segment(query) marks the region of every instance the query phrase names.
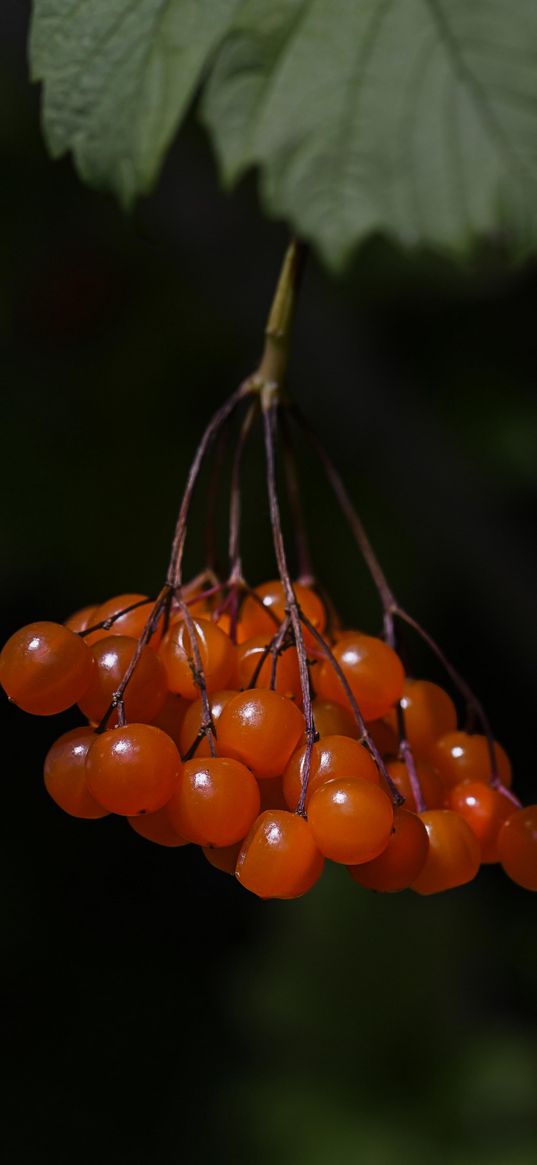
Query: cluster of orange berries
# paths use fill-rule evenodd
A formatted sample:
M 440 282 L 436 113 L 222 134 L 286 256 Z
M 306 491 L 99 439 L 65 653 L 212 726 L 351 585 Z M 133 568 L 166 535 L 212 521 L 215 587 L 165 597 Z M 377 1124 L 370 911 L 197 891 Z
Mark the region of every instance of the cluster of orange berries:
M 356 631 L 327 628 L 326 608 L 313 588 L 296 583 L 293 590 L 303 616 L 316 739 L 308 752 L 298 653 L 291 634 L 276 636 L 287 615 L 283 586 L 278 580 L 241 593 L 234 615 L 209 590 L 190 593 L 188 622 L 182 606 L 171 602 L 140 649 L 140 640 L 154 604 L 144 595 L 126 594 L 76 613 L 63 624 L 34 623 L 13 634 L 0 655 L 0 681 L 10 699 L 27 712 L 49 716 L 77 704 L 87 722 L 58 738 L 45 760 L 45 785 L 53 800 L 69 814 L 87 819 L 113 814 L 124 816 L 139 835 L 165 847 L 196 843 L 216 868 L 235 874 L 240 884 L 261 897 L 294 898 L 307 892 L 319 879 L 326 859 L 345 865 L 357 884 L 376 891 L 395 892 L 409 887 L 422 894 L 436 893 L 471 881 L 482 863 L 500 862 L 508 875 L 522 886 L 537 891 L 537 805 L 522 807 L 510 791 L 511 767 L 503 748 L 495 746 L 498 776 L 491 784 L 489 746 L 486 737 L 458 730 L 456 709 L 448 693 L 431 681 L 407 679 L 397 653 L 382 640 Z M 368 727 L 364 740 L 339 675 L 307 624 L 326 640 Z M 399 700 L 413 766 L 401 759 Z M 124 690 L 119 687 L 136 655 L 136 661 Z M 307 789 L 304 780 L 306 754 L 311 757 Z

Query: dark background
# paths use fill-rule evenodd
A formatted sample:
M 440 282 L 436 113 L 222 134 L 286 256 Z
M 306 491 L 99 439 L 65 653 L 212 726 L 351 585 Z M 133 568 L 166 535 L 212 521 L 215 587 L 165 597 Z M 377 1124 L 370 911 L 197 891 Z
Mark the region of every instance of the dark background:
M 52 740 L 77 718 L 31 719 L 3 701 L 2 924 L 4 1114 L 1 1134 L 10 1160 L 158 1165 L 179 1160 L 331 1165 L 432 1161 L 445 1165 L 530 1165 L 537 1149 L 537 936 L 534 898 L 490 867 L 469 887 L 435 898 L 370 895 L 357 889 L 342 869 L 333 869 L 305 900 L 262 904 L 188 850 L 166 851 L 142 841 L 116 818 L 90 824 L 66 818 L 47 798 L 41 783 L 42 760 Z M 229 198 L 219 192 L 210 149 L 193 118 L 170 155 L 158 191 L 127 219 L 110 198 L 84 189 L 67 161 L 51 163 L 40 138 L 37 91 L 28 84 L 24 53 L 28 4 L 3 4 L 0 58 L 2 172 L 0 229 L 2 638 L 33 619 L 62 619 L 73 609 L 124 590 L 155 592 L 163 576 L 173 522 L 189 460 L 204 423 L 259 357 L 262 324 L 286 240 L 284 228 L 262 221 L 253 180 Z M 291 368 L 291 387 L 344 473 L 398 595 L 441 641 L 487 705 L 496 733 L 514 760 L 516 787 L 526 800 L 536 799 L 534 758 L 537 558 L 533 533 L 537 485 L 535 376 L 537 289 L 536 268 L 511 272 L 499 254 L 482 252 L 464 272 L 428 256 L 402 256 L 378 241 L 364 248 L 351 274 L 338 285 L 311 260 L 304 283 Z M 302 469 L 317 568 L 348 622 L 377 632 L 380 612 L 365 573 L 315 466 L 304 456 Z M 246 569 L 253 583 L 274 575 L 258 445 L 248 464 L 244 537 Z M 198 504 L 192 524 L 191 570 L 201 565 L 204 513 Z M 439 678 L 435 664 L 410 642 L 415 672 Z

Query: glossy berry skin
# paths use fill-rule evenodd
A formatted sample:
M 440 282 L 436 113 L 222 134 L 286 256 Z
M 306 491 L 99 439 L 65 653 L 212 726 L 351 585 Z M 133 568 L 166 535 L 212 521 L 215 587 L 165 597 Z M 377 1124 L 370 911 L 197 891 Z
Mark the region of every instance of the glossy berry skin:
M 89 751 L 86 762 L 87 787 L 96 800 L 110 811 L 120 815 L 129 816 L 155 812 L 168 802 L 175 790 L 181 771 L 181 762 L 177 749 L 169 736 L 153 725 L 138 723 L 133 723 L 123 727 L 115 728 L 98 735 Z
M 256 780 L 248 768 L 239 761 L 225 757 L 210 757 L 185 761 L 179 782 L 166 810 L 170 822 L 181 836 L 202 846 L 230 846 L 244 838 L 258 814 L 260 805 L 260 794 Z
M 354 881 L 365 888 L 381 892 L 399 892 L 411 886 L 423 868 L 427 855 L 429 844 L 427 831 L 419 816 L 400 808 L 394 810 L 393 829 L 385 849 L 377 858 L 356 866 L 348 866 L 349 872 Z
M 438 772 L 427 761 L 416 761 L 415 764 L 417 776 L 425 804 L 428 809 L 443 807 L 445 790 Z M 403 760 L 390 760 L 387 764 L 387 772 L 399 791 L 405 798 L 405 808 L 415 813 L 418 811 L 407 767 Z
M 304 718 L 294 703 L 277 693 L 267 689 L 253 689 L 238 694 L 226 703 L 218 722 L 217 737 L 219 754 L 234 757 L 244 763 L 260 778 L 273 778 L 282 774 L 304 731 Z
M 88 790 L 86 776 L 86 760 L 89 750 L 95 739 L 95 734 L 91 728 L 82 726 L 65 733 L 53 744 L 46 757 L 44 767 L 44 779 L 47 792 L 61 809 L 75 817 L 89 819 L 98 819 L 108 815 L 108 810 L 98 803 Z
M 241 607 L 240 620 L 242 633 L 245 638 L 262 634 L 272 639 L 285 615 L 285 601 L 283 585 L 280 580 L 271 580 L 255 588 L 255 592 L 259 597 L 267 611 L 266 615 L 259 603 L 248 594 Z M 321 634 L 326 624 L 326 616 L 323 604 L 315 592 L 299 583 L 293 583 L 295 596 L 304 614 Z M 304 628 L 305 640 L 309 634 Z M 269 610 L 274 617 L 269 615 Z
M 189 843 L 177 833 L 170 821 L 165 807 L 152 812 L 137 816 L 131 816 L 127 818 L 129 824 L 138 835 L 156 844 L 169 848 L 176 848 L 184 846 Z
M 501 826 L 513 812 L 515 807 L 509 799 L 491 786 L 479 781 L 468 780 L 460 782 L 448 790 L 445 800 L 446 807 L 460 814 L 465 819 L 479 841 L 481 848 L 481 860 L 485 863 L 493 863 L 498 861 L 497 839 Z
M 191 707 L 191 703 L 182 697 L 172 693 L 168 693 L 164 704 L 158 714 L 153 718 L 152 723 L 164 731 L 171 737 L 180 752 L 181 748 L 180 740 L 182 727 L 187 713 Z
M 206 689 L 209 693 L 232 686 L 236 663 L 234 645 L 223 631 L 208 619 L 196 618 L 193 623 L 205 678 Z M 159 652 L 167 673 L 169 689 L 192 701 L 199 697 L 200 689 L 195 682 L 190 660 L 193 660 L 190 636 L 186 623 L 181 619 L 170 627 L 163 640 Z
M 419 814 L 429 835 L 429 848 L 424 866 L 412 885 L 412 889 L 423 895 L 428 895 L 448 890 L 471 881 L 478 873 L 481 857 L 481 851 L 479 843 L 466 821 L 458 814 L 448 809 L 435 809 Z
M 430 751 L 430 759 L 440 773 L 444 786 L 449 787 L 465 779 L 472 779 L 488 783 L 490 776 L 490 762 L 486 737 L 479 734 L 469 734 L 463 731 L 450 732 L 437 739 Z M 496 743 L 495 746 L 498 771 L 503 786 L 510 787 L 512 778 L 511 764 L 502 746 Z
M 65 626 L 52 622 L 36 622 L 22 628 L 7 641 L 0 655 L 0 683 L 11 700 L 26 712 L 38 715 L 52 715 L 68 709 L 83 696 L 91 682 L 95 665 L 92 652 L 78 635 Z
M 95 609 L 92 621 L 88 626 L 106 621 L 119 612 L 143 600 L 147 601 L 115 619 L 109 630 L 101 628 L 87 636 L 86 640 L 90 645 L 110 636 L 128 636 L 138 639 L 142 633 L 153 606 L 153 602 L 145 595 L 137 593 L 124 593 L 109 599 Z M 158 627 L 150 639 L 150 644 L 153 648 L 157 647 L 162 636 L 162 632 Z
M 324 865 L 324 859 L 317 848 L 308 824 L 303 818 L 284 810 L 267 810 L 257 818 L 243 844 L 238 856 L 235 873 L 238 880 L 244 887 L 263 899 L 275 898 L 290 899 L 299 897 L 311 889 L 321 876 Z
M 202 847 L 203 853 L 209 863 L 215 868 L 230 875 L 234 875 L 238 856 L 243 843 L 242 840 L 233 845 L 225 847 Z
M 361 735 L 355 718 L 351 712 L 338 703 L 317 697 L 312 701 L 312 707 L 316 729 L 320 738 L 329 735 L 344 735 L 356 739 Z
M 282 778 L 279 777 L 268 780 L 258 780 L 261 800 L 260 807 L 260 812 L 270 809 L 287 810 L 288 806 L 283 791 L 283 782 Z
M 511 879 L 523 888 L 537 892 L 537 804 L 533 804 L 514 811 L 503 825 L 498 836 L 498 854 L 504 870 Z
M 119 686 L 137 648 L 137 641 L 131 637 L 121 636 L 110 636 L 94 644 L 92 650 L 95 660 L 95 667 L 91 683 L 84 695 L 78 702 L 82 713 L 92 722 L 98 724 L 108 710 L 114 693 Z M 127 720 L 135 722 L 151 722 L 163 708 L 168 691 L 164 667 L 155 652 L 145 646 L 125 692 L 125 711 Z M 118 723 L 118 710 L 112 712 L 108 722 L 108 728 Z
M 391 800 L 378 785 L 362 778 L 333 780 L 318 787 L 311 797 L 308 808 L 308 820 L 315 841 L 321 853 L 336 862 L 351 865 L 356 865 L 376 857 L 386 848 L 393 826 L 393 810 Z
M 399 751 L 399 738 L 397 732 L 384 719 L 370 721 L 366 726 L 369 734 L 379 751 L 383 757 L 396 757 Z
M 373 721 L 384 716 L 401 696 L 404 683 L 404 671 L 401 662 L 395 652 L 380 639 L 365 635 L 357 631 L 347 631 L 340 636 L 333 649 L 333 653 L 345 676 L 364 720 Z M 317 695 L 348 706 L 348 700 L 339 678 L 329 661 L 324 660 L 319 667 L 315 682 Z
M 76 611 L 66 619 L 64 625 L 73 631 L 79 633 L 86 630 L 86 628 L 90 627 L 94 621 L 94 616 L 99 606 L 93 604 L 82 608 Z M 84 637 L 87 644 L 88 642 L 88 637 Z
M 183 756 L 190 749 L 200 730 L 203 719 L 203 712 L 202 701 L 199 699 L 189 704 L 180 733 L 180 751 Z M 213 722 L 217 733 L 216 748 L 217 753 L 220 751 L 218 747 L 218 732 L 217 725 L 223 709 L 229 700 L 239 693 L 234 689 L 225 689 L 209 694 L 209 703 Z M 193 755 L 198 758 L 203 757 L 209 757 L 211 753 L 208 741 L 205 737 L 199 742 Z
M 300 676 L 296 648 L 290 646 L 277 657 L 275 690 L 283 695 L 300 701 L 301 695 Z M 251 683 L 253 675 L 259 662 L 263 657 L 268 641 L 267 636 L 259 635 L 245 640 L 237 649 L 239 687 L 248 688 Z M 255 688 L 270 688 L 273 656 L 269 653 L 262 664 L 255 683 Z
M 406 737 L 415 756 L 427 758 L 437 738 L 445 734 L 457 730 L 457 712 L 455 706 L 448 693 L 438 685 L 426 680 L 407 679 L 405 680 L 401 703 L 404 713 Z M 397 722 L 396 713 L 392 710 L 386 718 L 390 726 L 397 732 Z
M 362 744 L 345 736 L 335 735 L 325 737 L 313 745 L 306 801 L 306 807 L 314 791 L 321 785 L 335 778 L 351 779 L 358 777 L 379 784 L 379 772 L 370 754 Z M 301 794 L 306 746 L 302 746 L 292 756 L 285 770 L 283 781 L 283 791 L 289 809 L 296 809 Z

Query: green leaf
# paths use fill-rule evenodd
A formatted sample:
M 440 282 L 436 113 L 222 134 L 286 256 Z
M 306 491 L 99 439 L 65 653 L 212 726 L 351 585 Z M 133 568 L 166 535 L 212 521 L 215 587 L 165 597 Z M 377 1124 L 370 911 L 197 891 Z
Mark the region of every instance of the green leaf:
M 72 150 L 79 173 L 89 184 L 114 189 L 124 205 L 130 205 L 137 194 L 147 192 L 153 185 L 166 151 L 217 44 L 228 27 L 239 0 L 34 0 L 30 45 L 32 78 L 44 81 L 43 120 L 46 139 L 54 157 Z
M 262 193 L 268 212 L 288 220 L 300 235 L 313 241 L 331 266 L 340 268 L 367 235 L 379 231 L 407 246 L 428 245 L 443 251 L 464 253 L 482 237 L 500 241 L 518 258 L 537 245 L 537 2 L 531 0 L 275 0 L 243 0 L 209 79 L 202 115 L 213 136 L 225 181 L 231 185 L 252 165 L 260 166 Z
M 234 184 L 249 167 L 259 167 L 262 198 L 269 213 L 283 218 L 303 237 L 311 240 L 331 266 L 339 269 L 367 236 L 377 231 L 407 246 L 424 246 L 464 255 L 482 237 L 499 241 L 517 259 L 537 246 L 537 0 L 270 0 L 108 0 L 34 0 L 31 46 L 32 75 L 44 82 L 43 116 L 46 138 L 55 156 L 71 150 L 80 173 L 89 183 L 114 189 L 126 205 L 153 185 L 165 152 L 196 90 L 206 81 L 201 112 L 213 138 L 226 184 Z

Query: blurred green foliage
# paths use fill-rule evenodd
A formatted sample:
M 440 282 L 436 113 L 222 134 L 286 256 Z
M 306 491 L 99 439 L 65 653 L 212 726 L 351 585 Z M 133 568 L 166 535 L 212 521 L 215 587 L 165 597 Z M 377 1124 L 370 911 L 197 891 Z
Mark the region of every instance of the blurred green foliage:
M 295 903 L 259 903 L 191 852 L 159 852 L 111 819 L 92 826 L 66 819 L 48 802 L 40 783 L 40 763 L 48 745 L 72 720 L 33 721 L 2 703 L 5 808 L 1 818 L 4 904 L 0 932 L 6 1018 L 5 1138 L 11 1161 L 141 1163 L 276 1160 L 283 1165 L 397 1165 L 432 1160 L 440 1165 L 532 1165 L 537 1145 L 537 936 L 534 899 L 490 868 L 472 886 L 438 898 L 367 895 L 334 869 L 309 896 Z M 2 592 L 4 636 L 32 618 L 61 618 L 74 607 L 125 589 L 157 589 L 183 480 L 199 433 L 212 411 L 258 358 L 261 326 L 285 241 L 285 231 L 261 222 L 253 183 L 228 200 L 219 195 L 205 145 L 193 126 L 170 159 L 160 190 L 133 218 L 124 219 L 111 200 L 84 191 L 66 163 L 51 165 L 39 136 L 37 94 L 28 87 L 24 64 L 25 7 L 9 0 L 0 66 L 4 171 L 0 225 L 0 309 L 5 373 L 1 399 Z M 534 752 L 537 558 L 533 536 L 537 487 L 535 374 L 537 279 L 533 268 L 514 276 L 489 254 L 464 278 L 425 254 L 412 261 L 376 240 L 344 284 L 330 284 L 312 264 L 305 281 L 292 364 L 292 387 L 344 472 L 399 595 L 441 641 L 486 701 L 498 736 L 514 759 L 517 785 L 528 799 L 537 791 Z M 364 572 L 310 457 L 302 453 L 304 493 L 320 573 L 347 619 L 375 631 L 380 614 Z M 245 560 L 253 581 L 273 574 L 257 445 L 246 464 Z M 198 499 L 192 530 L 191 569 L 202 557 L 204 510 Z M 411 647 L 417 672 L 439 676 L 426 654 Z

